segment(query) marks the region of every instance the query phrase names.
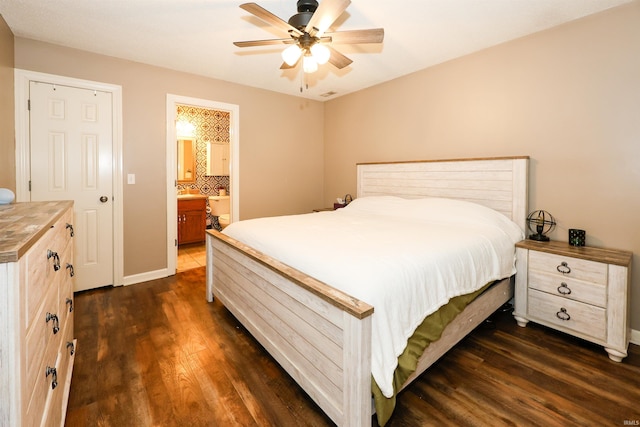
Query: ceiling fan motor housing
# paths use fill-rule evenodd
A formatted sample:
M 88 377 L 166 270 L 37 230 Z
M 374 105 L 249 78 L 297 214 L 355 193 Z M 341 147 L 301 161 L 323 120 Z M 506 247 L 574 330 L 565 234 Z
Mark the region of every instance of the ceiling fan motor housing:
M 297 3 L 297 11 L 300 12 L 309 12 L 314 13 L 317 8 L 319 4 L 316 0 L 298 0 Z
M 316 10 L 318 6 L 318 2 L 315 0 L 297 0 L 297 7 L 298 13 L 294 15 L 288 20 L 288 24 L 295 28 L 301 30 L 305 28 Z

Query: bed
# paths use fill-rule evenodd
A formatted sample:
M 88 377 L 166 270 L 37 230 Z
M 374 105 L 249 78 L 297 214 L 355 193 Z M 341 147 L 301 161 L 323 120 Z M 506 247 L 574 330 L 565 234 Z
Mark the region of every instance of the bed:
M 207 274 L 206 297 L 209 302 L 217 297 L 337 425 L 369 426 L 375 409 L 372 400 L 373 374 L 377 365 L 372 363 L 372 348 L 377 351 L 377 345 L 372 343 L 373 306 L 282 261 L 223 233 L 210 230 L 207 235 Z M 405 199 L 440 198 L 468 201 L 487 207 L 516 223 L 520 232 L 524 231 L 527 208 L 528 157 L 497 158 L 357 164 L 357 199 L 370 198 L 365 200 L 395 196 Z M 393 392 L 399 392 L 480 323 L 511 298 L 513 294 L 513 274 L 498 279 L 470 303 L 447 325 L 439 339 L 430 343 L 417 362 L 417 367 Z M 383 310 L 379 304 L 376 320 Z

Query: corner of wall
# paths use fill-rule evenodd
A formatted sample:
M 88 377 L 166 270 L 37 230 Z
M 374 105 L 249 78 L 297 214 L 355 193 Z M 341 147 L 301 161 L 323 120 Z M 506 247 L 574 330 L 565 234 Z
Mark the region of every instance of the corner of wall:
M 1 14 L 0 16 L 0 129 L 4 129 L 0 136 L 0 187 L 5 187 L 10 189 L 15 193 L 16 189 L 15 164 L 15 100 L 14 77 L 15 60 L 14 49 L 14 36 Z

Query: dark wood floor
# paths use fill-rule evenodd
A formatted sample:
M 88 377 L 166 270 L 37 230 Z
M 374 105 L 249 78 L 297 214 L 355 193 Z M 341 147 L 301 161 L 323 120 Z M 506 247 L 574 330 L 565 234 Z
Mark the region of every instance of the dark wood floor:
M 204 267 L 168 278 L 127 287 L 99 289 L 76 294 L 75 329 L 78 345 L 67 415 L 66 426 L 301 426 L 329 426 L 333 424 L 219 302 L 207 303 L 204 297 Z M 399 396 L 397 409 L 387 426 L 504 426 L 612 426 L 637 425 L 640 420 L 640 349 L 632 344 L 629 357 L 621 364 L 610 361 L 602 348 L 532 324 L 526 328 L 519 328 L 509 313 L 496 313 L 492 322 L 480 326 Z

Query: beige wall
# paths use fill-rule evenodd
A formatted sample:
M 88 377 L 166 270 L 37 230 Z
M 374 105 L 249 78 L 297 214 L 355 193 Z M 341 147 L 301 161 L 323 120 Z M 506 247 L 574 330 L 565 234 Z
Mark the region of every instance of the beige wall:
M 202 77 L 187 74 L 16 37 L 15 44 L 15 68 L 120 85 L 123 91 L 123 176 L 133 172 L 136 176 L 136 185 L 124 185 L 124 275 L 128 276 L 163 269 L 167 267 L 166 252 L 166 93 L 239 105 L 240 117 L 240 215 L 242 219 L 263 216 L 309 212 L 323 203 L 323 107 L 322 103 Z
M 587 244 L 630 250 L 635 253 L 632 284 L 634 329 L 640 329 L 640 225 L 640 35 L 640 1 L 424 70 L 402 78 L 327 102 L 325 108 L 325 203 L 338 196 L 356 190 L 355 166 L 356 162 L 517 155 L 531 155 L 529 208 L 551 211 L 559 223 L 553 238 L 566 241 L 568 228 L 584 228 L 587 233 Z
M 14 100 L 14 73 L 13 69 L 14 65 L 14 36 L 1 15 L 0 16 L 0 188 L 8 188 L 15 192 L 15 166 L 14 119 L 15 115 Z
M 331 204 L 334 198 L 355 192 L 355 162 L 516 155 L 531 155 L 529 210 L 544 209 L 552 212 L 560 224 L 552 237 L 565 241 L 568 228 L 586 228 L 588 244 L 634 251 L 633 307 L 640 307 L 640 275 L 636 273 L 640 251 L 640 229 L 635 222 L 640 214 L 640 57 L 640 1 L 450 62 L 322 104 L 237 85 L 17 38 L 15 66 L 19 68 L 122 85 L 124 102 L 124 174 L 136 173 L 137 185 L 125 186 L 125 276 L 165 268 L 165 104 L 166 93 L 203 98 L 240 105 L 241 183 L 241 218 L 301 212 Z M 12 37 L 0 22 L 1 67 L 10 59 L 3 48 Z M 12 113 L 13 100 L 1 99 L 2 120 Z M 631 326 L 640 330 L 640 310 L 635 309 Z M 0 85 L 13 89 L 12 82 L 2 73 Z M 8 148 L 4 134 L 0 138 L 2 155 Z

